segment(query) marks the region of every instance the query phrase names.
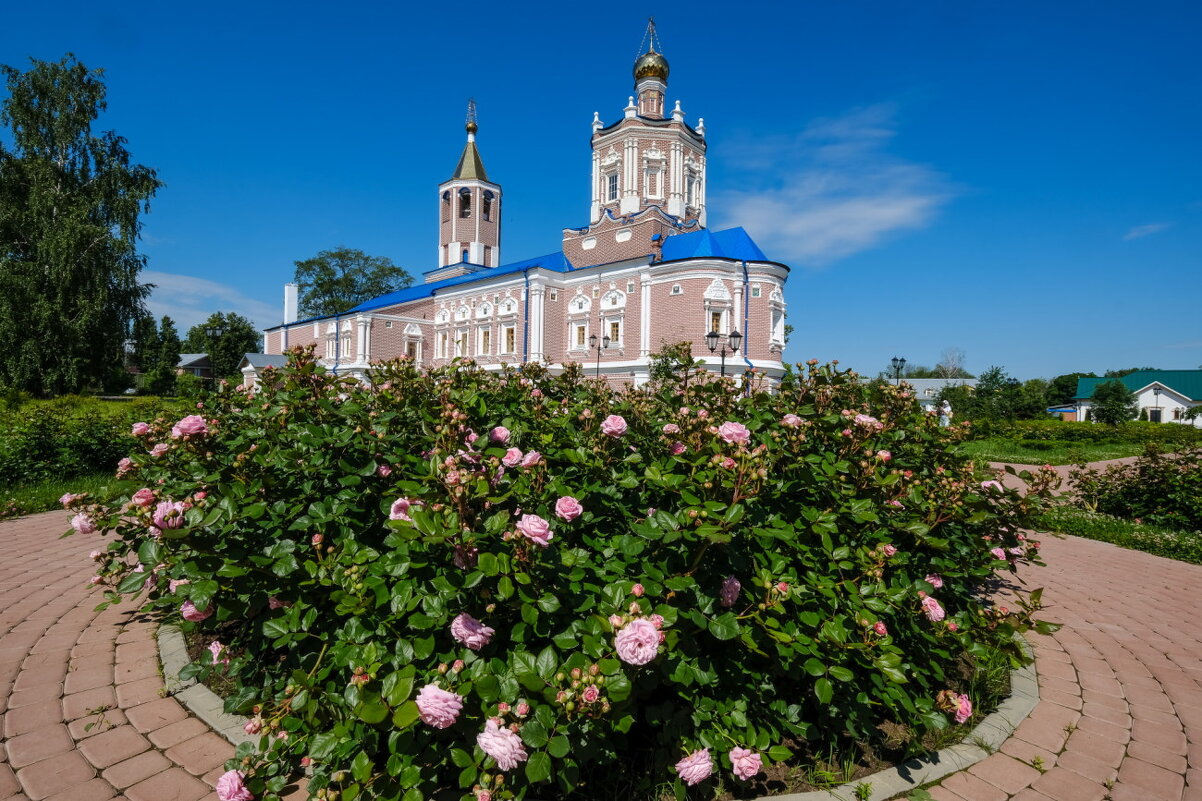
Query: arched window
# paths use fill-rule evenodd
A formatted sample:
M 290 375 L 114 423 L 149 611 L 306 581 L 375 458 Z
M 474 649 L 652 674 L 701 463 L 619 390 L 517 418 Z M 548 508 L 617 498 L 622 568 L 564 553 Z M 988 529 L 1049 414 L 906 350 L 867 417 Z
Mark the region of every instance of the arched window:
M 469 188 L 461 188 L 459 191 L 459 216 L 462 218 L 469 218 L 471 215 L 471 194 Z
M 485 221 L 491 221 L 492 209 L 493 203 L 495 196 L 491 191 L 486 190 L 483 195 L 482 212 L 482 216 Z
M 469 250 L 464 248 L 461 253 L 461 262 L 467 263 L 469 259 Z

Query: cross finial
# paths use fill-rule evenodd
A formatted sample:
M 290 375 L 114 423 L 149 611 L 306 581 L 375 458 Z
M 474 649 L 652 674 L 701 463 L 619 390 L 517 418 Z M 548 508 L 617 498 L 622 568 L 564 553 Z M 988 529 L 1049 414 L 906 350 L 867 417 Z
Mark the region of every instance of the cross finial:
M 648 52 L 655 53 L 662 49 L 662 44 L 656 32 L 656 26 L 653 17 L 649 17 L 648 24 L 640 45 L 636 58 Z
M 469 141 L 474 141 L 474 136 L 478 129 L 477 120 L 476 104 L 474 98 L 470 98 L 468 103 L 465 128 L 468 134 Z

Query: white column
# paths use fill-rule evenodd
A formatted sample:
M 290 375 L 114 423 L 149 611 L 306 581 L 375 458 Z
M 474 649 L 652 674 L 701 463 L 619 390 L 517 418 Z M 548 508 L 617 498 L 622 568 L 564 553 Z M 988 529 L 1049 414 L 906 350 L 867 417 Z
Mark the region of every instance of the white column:
M 648 357 L 650 353 L 651 327 L 651 278 L 649 272 L 641 272 L 640 277 L 641 295 L 640 300 L 640 357 Z
M 545 359 L 544 346 L 544 300 L 545 288 L 540 284 L 532 283 L 530 289 L 530 303 L 529 308 L 525 310 L 530 328 L 530 361 L 541 361 Z
M 591 198 L 590 221 L 594 223 L 598 222 L 601 216 L 602 199 L 602 190 L 600 172 L 600 154 L 594 149 L 592 160 L 592 193 Z

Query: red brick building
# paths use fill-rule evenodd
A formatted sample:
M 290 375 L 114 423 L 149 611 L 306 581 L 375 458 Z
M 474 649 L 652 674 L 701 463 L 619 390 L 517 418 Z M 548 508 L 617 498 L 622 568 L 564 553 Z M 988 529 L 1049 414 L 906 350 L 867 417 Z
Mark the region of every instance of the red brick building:
M 785 319 L 783 290 L 790 268 L 767 258 L 741 227 L 714 232 L 706 228 L 706 143 L 703 119 L 690 126 L 677 101 L 672 111 L 664 111 L 669 64 L 659 51 L 652 24 L 648 49 L 634 64 L 635 89 L 619 120 L 607 126 L 593 115 L 590 222 L 587 227 L 564 229 L 561 251 L 516 262 L 500 262 L 502 187 L 488 179 L 477 144 L 475 114 L 469 114 L 466 146 L 452 177 L 438 187 L 439 238 L 437 267 L 423 274 L 426 282 L 371 300 L 335 317 L 295 321 L 295 287 L 286 291 L 285 323 L 265 330 L 265 353 L 278 355 L 294 345 L 313 344 L 330 368 L 363 377 L 371 363 L 406 355 L 429 367 L 442 365 L 466 357 L 486 366 L 538 361 L 556 369 L 571 361 L 584 362 L 614 382 L 642 383 L 647 378 L 651 355 L 667 343 L 694 342 L 694 355 L 719 370 L 719 358 L 706 346 L 705 333 L 716 330 L 724 343 L 735 330 L 742 336 L 737 353 L 727 348 L 726 371 L 737 376 L 752 368 L 773 380 L 782 373 Z

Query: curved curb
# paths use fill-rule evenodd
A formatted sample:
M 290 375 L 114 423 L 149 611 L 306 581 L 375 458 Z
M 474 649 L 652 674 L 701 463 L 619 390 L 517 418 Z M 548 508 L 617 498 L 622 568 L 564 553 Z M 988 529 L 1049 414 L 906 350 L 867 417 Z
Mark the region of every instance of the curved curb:
M 205 686 L 192 679 L 181 681 L 178 674 L 189 662 L 184 637 L 177 626 L 162 623 L 158 628 L 157 639 L 165 686 L 168 694 L 177 699 L 190 713 L 204 722 L 216 733 L 236 747 L 243 743 L 256 743 L 258 738 L 247 735 L 243 729 L 245 719 L 225 712 L 223 700 Z
M 987 758 L 1007 740 L 1039 702 L 1039 691 L 1033 653 L 1030 644 L 1020 638 L 1020 646 L 1031 662 L 1027 665 L 1011 672 L 1011 694 L 994 713 L 987 716 L 958 744 L 829 790 L 761 797 L 753 801 L 858 801 L 857 788 L 866 785 L 872 789 L 864 801 L 887 801 L 964 770 Z
M 1007 740 L 1039 702 L 1039 692 L 1033 652 L 1027 641 L 1019 639 L 1022 649 L 1031 662 L 1027 665 L 1011 672 L 1011 695 L 966 735 L 963 742 L 830 790 L 760 797 L 756 801 L 857 801 L 857 788 L 866 785 L 872 789 L 863 801 L 887 801 L 966 769 L 987 758 Z M 224 712 L 223 699 L 193 679 L 181 681 L 178 674 L 189 661 L 184 638 L 177 626 L 165 624 L 159 626 L 157 638 L 166 689 L 195 716 L 236 747 L 242 743 L 254 743 L 258 739 L 245 733 L 242 718 Z

